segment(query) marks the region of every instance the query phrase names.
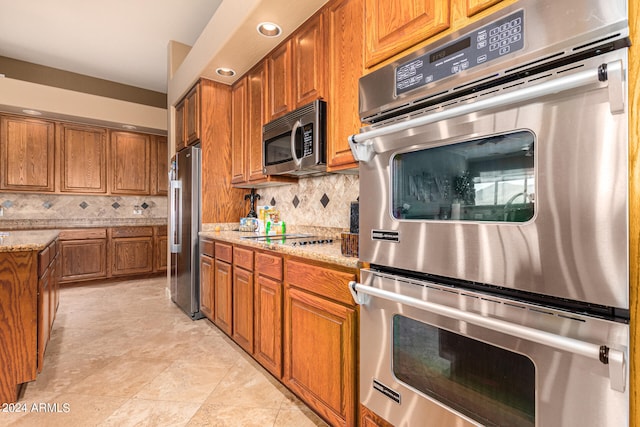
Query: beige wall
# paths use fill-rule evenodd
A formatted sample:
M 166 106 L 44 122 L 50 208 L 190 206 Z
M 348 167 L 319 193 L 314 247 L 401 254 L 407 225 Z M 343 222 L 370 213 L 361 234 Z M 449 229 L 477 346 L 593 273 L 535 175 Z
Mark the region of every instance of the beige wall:
M 94 124 L 109 127 L 121 128 L 123 124 L 130 124 L 136 126 L 138 131 L 159 134 L 166 134 L 167 128 L 167 112 L 166 108 L 161 108 L 58 88 L 5 77 L 0 79 L 0 111 L 20 113 L 22 109 L 32 109 L 42 111 L 47 118 Z

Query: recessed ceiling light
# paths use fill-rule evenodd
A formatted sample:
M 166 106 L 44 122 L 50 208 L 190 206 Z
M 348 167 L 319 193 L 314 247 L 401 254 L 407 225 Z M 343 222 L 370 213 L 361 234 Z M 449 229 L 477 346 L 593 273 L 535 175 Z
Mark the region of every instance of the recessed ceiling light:
M 133 125 L 126 124 L 121 126 L 124 127 L 122 128 L 129 130 L 133 130 L 137 129 L 137 127 Z
M 282 29 L 276 24 L 269 22 L 262 22 L 257 27 L 257 31 L 262 35 L 268 37 L 276 37 L 282 34 Z
M 234 76 L 236 73 L 233 69 L 227 68 L 222 68 L 222 67 L 216 69 L 216 73 L 221 76 L 228 77 Z
M 34 115 L 41 115 L 43 114 L 39 111 L 30 109 L 24 109 L 22 110 L 25 114 Z

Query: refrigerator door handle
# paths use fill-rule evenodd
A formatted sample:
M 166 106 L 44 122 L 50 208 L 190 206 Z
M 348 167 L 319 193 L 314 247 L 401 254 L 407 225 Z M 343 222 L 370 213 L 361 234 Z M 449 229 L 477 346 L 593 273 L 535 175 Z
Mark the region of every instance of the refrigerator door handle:
M 180 253 L 182 245 L 182 199 L 182 181 L 172 180 L 170 183 L 170 197 L 171 209 L 170 232 L 171 239 L 170 242 L 170 253 Z

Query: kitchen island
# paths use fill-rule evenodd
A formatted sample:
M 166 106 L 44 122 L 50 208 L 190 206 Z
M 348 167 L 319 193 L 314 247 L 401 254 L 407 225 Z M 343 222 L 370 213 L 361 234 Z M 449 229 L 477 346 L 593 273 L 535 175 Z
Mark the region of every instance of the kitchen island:
M 44 352 L 57 307 L 57 291 L 56 276 L 57 248 L 56 243 L 58 232 L 54 230 L 22 231 L 0 232 L 0 403 L 9 403 L 17 401 L 20 384 L 34 380 L 41 369 Z

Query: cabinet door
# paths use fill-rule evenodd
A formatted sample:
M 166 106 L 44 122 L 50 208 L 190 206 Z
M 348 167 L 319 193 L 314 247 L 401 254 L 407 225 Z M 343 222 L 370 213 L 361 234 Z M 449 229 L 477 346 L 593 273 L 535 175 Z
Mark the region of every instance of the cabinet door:
M 168 238 L 165 234 L 165 236 L 157 236 L 154 243 L 155 249 L 154 264 L 155 268 L 154 271 L 161 272 L 167 270 L 167 261 L 168 253 L 167 255 L 168 242 Z
M 220 260 L 216 259 L 215 264 L 214 297 L 214 323 L 224 332 L 230 336 L 232 333 L 232 280 L 231 265 Z
M 186 142 L 185 127 L 184 125 L 186 118 L 185 101 L 183 100 L 176 106 L 175 129 L 175 151 L 177 152 L 186 147 Z
M 355 373 L 356 310 L 296 288 L 285 288 L 285 296 L 284 375 L 283 380 L 288 387 L 297 394 L 334 426 L 355 426 Z
M 262 127 L 266 123 L 265 116 L 265 110 L 266 98 L 265 94 L 266 76 L 267 72 L 266 67 L 266 63 L 263 62 L 248 74 L 248 101 L 247 134 L 245 139 L 247 146 L 247 159 L 249 180 L 253 181 L 266 178 L 263 172 L 263 158 Z
M 60 282 L 69 282 L 107 277 L 106 261 L 107 255 L 107 239 L 83 239 L 81 240 L 70 240 L 60 241 Z
M 329 6 L 327 12 L 327 21 L 329 40 L 328 45 L 329 101 L 327 106 L 328 110 L 328 120 L 327 161 L 329 170 L 338 170 L 358 167 L 353 157 L 348 142 L 348 136 L 359 132 L 360 124 L 358 106 L 358 81 L 364 71 L 363 45 L 364 31 L 363 4 L 362 0 L 338 0 Z
M 234 267 L 233 272 L 233 332 L 232 339 L 249 353 L 253 353 L 254 345 L 254 306 L 253 302 L 254 294 L 254 278 L 253 273 L 244 269 Z
M 76 126 L 64 123 L 61 127 L 60 162 L 61 160 L 61 192 L 106 193 L 107 189 L 107 129 Z
M 194 144 L 200 140 L 200 91 L 199 84 L 196 84 L 186 96 L 185 106 L 185 131 L 186 145 L 190 145 Z
M 366 66 L 370 67 L 400 52 L 449 28 L 450 23 L 449 0 L 435 2 L 430 0 L 365 0 L 366 14 Z
M 208 319 L 214 321 L 213 313 L 214 301 L 213 297 L 214 283 L 214 259 L 205 255 L 200 255 L 200 310 Z
M 305 105 L 319 98 L 325 98 L 325 75 L 326 71 L 325 52 L 325 44 L 326 36 L 324 26 L 324 14 L 318 14 L 307 22 L 295 34 L 292 39 L 293 53 L 292 51 L 294 80 L 293 78 L 295 108 Z
M 54 176 L 54 152 L 55 148 L 54 123 L 46 121 L 3 116 L 0 121 L 0 189 L 6 190 L 25 191 L 50 192 L 55 191 Z
M 151 190 L 153 195 L 159 195 L 164 196 L 168 194 L 168 147 L 167 138 L 163 136 L 153 136 L 152 153 L 152 172 L 151 170 L 152 181 Z
M 112 187 L 111 192 L 114 194 L 127 194 L 150 195 L 150 135 L 140 134 L 125 132 L 112 132 L 111 137 L 111 159 Z
M 292 110 L 291 92 L 292 80 L 291 49 L 291 41 L 288 40 L 275 50 L 271 54 L 267 59 L 268 73 L 268 89 L 269 93 L 268 102 L 268 121 L 273 120 Z
M 503 0 L 466 0 L 466 17 L 470 17 L 481 11 L 502 1 Z
M 255 309 L 254 326 L 254 335 L 255 339 L 254 356 L 259 363 L 278 378 L 282 378 L 282 282 L 257 274 L 255 284 L 254 311 Z
M 112 269 L 111 272 L 112 276 L 119 276 L 149 273 L 153 272 L 153 241 L 152 237 L 129 237 L 125 238 L 113 238 L 111 241 L 111 255 L 112 261 L 111 265 Z
M 231 153 L 232 157 L 231 168 L 231 182 L 234 184 L 239 183 L 243 183 L 247 181 L 246 152 L 246 145 L 248 141 L 245 134 L 245 130 L 247 127 L 247 78 L 245 77 L 236 82 L 233 86 L 232 91 L 232 112 L 231 116 L 232 132 L 232 148 Z

